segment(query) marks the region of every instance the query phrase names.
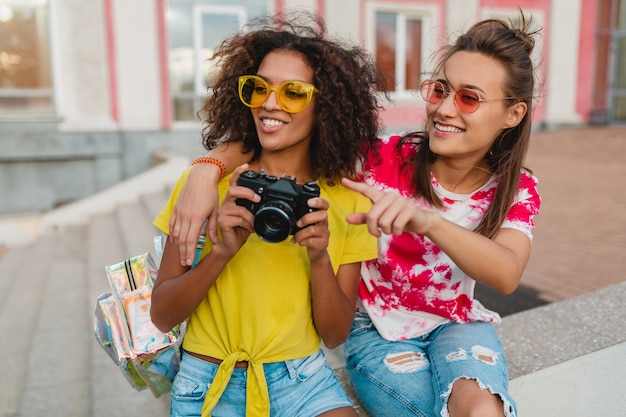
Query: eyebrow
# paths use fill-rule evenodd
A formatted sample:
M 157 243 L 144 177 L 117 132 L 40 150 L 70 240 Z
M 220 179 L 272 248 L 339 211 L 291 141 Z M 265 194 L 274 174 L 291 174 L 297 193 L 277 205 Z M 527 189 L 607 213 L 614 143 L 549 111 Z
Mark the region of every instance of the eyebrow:
M 479 92 L 483 94 L 487 93 L 481 88 L 477 86 L 469 84 L 464 84 L 459 87 L 460 88 L 464 88 L 474 90 Z M 441 82 L 444 86 L 451 87 L 452 87 L 448 80 L 444 79 L 436 79 L 436 81 Z M 458 91 L 458 88 L 454 90 Z

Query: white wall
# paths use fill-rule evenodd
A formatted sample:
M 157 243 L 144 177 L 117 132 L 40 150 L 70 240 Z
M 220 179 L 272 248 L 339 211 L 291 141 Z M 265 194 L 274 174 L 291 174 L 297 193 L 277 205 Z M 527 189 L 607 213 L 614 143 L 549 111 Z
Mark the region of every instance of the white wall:
M 329 33 L 333 34 L 342 39 L 348 39 L 353 43 L 358 45 L 360 41 L 361 30 L 360 25 L 360 0 L 349 0 L 333 1 L 327 0 L 325 4 L 325 17 Z
M 120 128 L 127 130 L 158 129 L 162 126 L 161 113 L 161 97 L 160 74 L 158 50 L 156 4 L 155 0 L 114 0 L 114 15 L 117 73 L 117 89 L 119 104 Z
M 573 124 L 582 123 L 581 115 L 576 113 L 576 101 L 578 90 L 577 76 L 581 11 L 581 0 L 553 0 L 551 4 L 551 12 L 549 50 L 547 73 L 547 83 L 545 91 L 546 107 L 545 122 L 549 125 Z
M 447 27 L 446 32 L 449 36 L 455 38 L 460 34 L 466 31 L 474 23 L 478 20 L 479 6 L 479 0 L 448 0 L 446 3 L 446 23 Z
M 113 125 L 110 117 L 109 84 L 108 79 L 103 6 L 101 1 L 67 0 L 52 0 L 50 4 L 51 21 L 50 25 L 53 73 L 53 80 L 55 87 L 55 102 L 61 122 L 59 128 L 66 131 L 79 130 L 93 130 L 110 129 Z
M 106 19 L 103 1 L 65 0 L 51 0 L 52 17 L 51 26 L 56 106 L 61 120 L 60 129 L 66 131 L 131 130 L 158 130 L 162 127 L 160 74 L 158 50 L 156 2 L 152 0 L 113 0 L 113 23 L 117 103 L 119 124 L 112 119 L 112 99 L 109 68 L 109 53 L 106 35 Z
M 316 6 L 316 1 L 314 0 L 285 0 L 284 2 L 284 6 L 286 10 L 293 9 L 302 9 L 315 10 Z

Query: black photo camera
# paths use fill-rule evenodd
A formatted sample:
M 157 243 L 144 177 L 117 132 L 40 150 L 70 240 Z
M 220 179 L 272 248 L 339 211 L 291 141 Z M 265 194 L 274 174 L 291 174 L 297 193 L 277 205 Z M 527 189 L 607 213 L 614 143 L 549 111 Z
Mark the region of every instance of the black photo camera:
M 257 203 L 244 199 L 237 199 L 236 204 L 247 208 L 254 216 L 254 229 L 261 239 L 273 243 L 281 242 L 289 236 L 295 234 L 299 229 L 295 224 L 297 220 L 305 214 L 315 210 L 307 206 L 307 200 L 314 197 L 319 197 L 320 193 L 319 186 L 314 182 L 309 182 L 303 185 L 296 184 L 295 178 L 284 175 L 280 178 L 274 175 L 266 175 L 263 170 L 257 172 L 249 170 L 241 174 L 238 180 L 238 185 L 249 188 L 261 196 L 261 200 Z

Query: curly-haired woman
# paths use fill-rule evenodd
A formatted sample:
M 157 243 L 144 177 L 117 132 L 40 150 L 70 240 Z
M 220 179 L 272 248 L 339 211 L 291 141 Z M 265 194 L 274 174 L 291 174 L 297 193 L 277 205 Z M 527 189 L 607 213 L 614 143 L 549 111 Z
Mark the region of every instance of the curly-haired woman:
M 253 30 L 241 32 L 223 42 L 215 54 L 220 69 L 210 94 L 200 113 L 204 122 L 203 143 L 210 150 L 220 143 L 235 144 L 250 154 L 245 165 L 219 180 L 218 239 L 209 239 L 197 265 L 181 261 L 179 245 L 167 241 L 152 295 L 151 317 L 155 325 L 164 332 L 189 317 L 180 369 L 172 385 L 171 416 L 357 416 L 350 401 L 325 359 L 320 341 L 333 348 L 346 340 L 353 320 L 361 262 L 376 257 L 376 241 L 365 226 L 346 223 L 348 213 L 370 209 L 370 200 L 340 184 L 342 176 L 354 176 L 358 163 L 368 147 L 362 143 L 376 140 L 378 103 L 374 88 L 376 71 L 362 50 L 326 38 L 322 21 L 300 23 L 296 18 L 287 21 L 276 19 L 253 23 Z M 245 169 L 268 189 L 278 182 L 288 188 L 270 196 L 290 206 L 265 205 L 266 225 L 259 221 L 260 208 L 251 209 L 261 201 L 260 189 L 237 184 Z M 183 174 L 163 212 L 155 219 L 155 225 L 167 234 L 173 209 L 188 176 L 188 171 Z M 319 195 L 296 205 L 306 208 L 299 218 L 291 211 L 290 192 L 304 186 L 319 190 Z M 287 230 L 275 215 L 289 217 Z M 267 229 L 268 235 L 259 232 L 259 224 Z

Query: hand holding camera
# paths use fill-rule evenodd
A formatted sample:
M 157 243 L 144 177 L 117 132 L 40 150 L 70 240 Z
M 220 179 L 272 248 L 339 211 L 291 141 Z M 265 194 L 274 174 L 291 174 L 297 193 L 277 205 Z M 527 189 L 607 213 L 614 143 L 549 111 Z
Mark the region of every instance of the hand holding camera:
M 235 204 L 247 208 L 254 216 L 254 229 L 260 238 L 268 242 L 275 243 L 285 240 L 289 235 L 293 235 L 300 230 L 296 225 L 297 221 L 305 214 L 315 210 L 306 204 L 310 198 L 319 197 L 320 193 L 319 187 L 314 181 L 302 185 L 296 184 L 295 177 L 284 176 L 280 178 L 273 175 L 266 175 L 263 170 L 257 172 L 249 170 L 240 175 L 237 184 L 251 189 L 261 197 L 260 201 L 256 203 L 245 199 L 237 199 Z

